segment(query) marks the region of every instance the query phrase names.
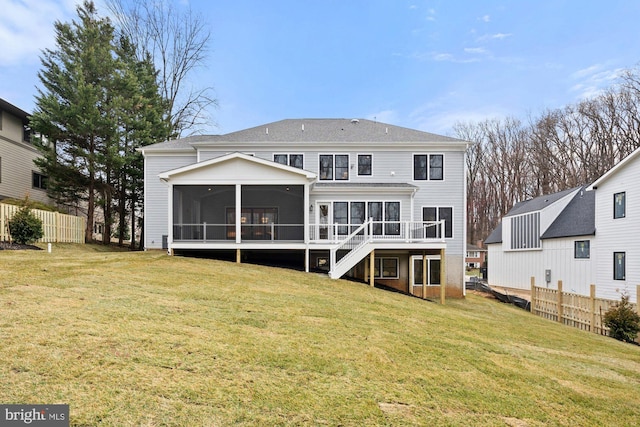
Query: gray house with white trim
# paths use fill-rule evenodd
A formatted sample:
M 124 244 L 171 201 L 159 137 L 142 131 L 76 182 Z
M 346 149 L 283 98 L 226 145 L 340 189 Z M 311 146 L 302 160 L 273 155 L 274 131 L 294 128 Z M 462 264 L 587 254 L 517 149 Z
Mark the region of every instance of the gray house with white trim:
M 452 138 L 363 119 L 295 119 L 275 122 L 223 135 L 193 136 L 140 148 L 145 160 L 145 249 L 165 249 L 170 254 L 204 253 L 239 260 L 271 256 L 296 263 L 306 271 L 324 270 L 333 278 L 348 276 L 388 286 L 407 293 L 423 296 L 439 296 L 441 280 L 446 284 L 447 296 L 463 296 L 466 222 L 465 154 L 467 142 Z

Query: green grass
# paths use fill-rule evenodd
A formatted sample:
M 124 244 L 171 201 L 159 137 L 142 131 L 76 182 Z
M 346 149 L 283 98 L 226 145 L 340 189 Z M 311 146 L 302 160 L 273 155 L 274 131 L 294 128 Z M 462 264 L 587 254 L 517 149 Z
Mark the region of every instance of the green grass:
M 333 281 L 324 276 L 258 266 L 167 256 L 162 253 L 104 252 L 100 246 L 54 245 L 54 251 L 0 251 L 0 403 L 69 403 L 73 426 L 343 425 L 514 426 L 637 426 L 640 414 L 640 347 L 558 325 L 512 307 L 473 295 L 464 300 L 448 300 L 445 306 L 345 281 Z

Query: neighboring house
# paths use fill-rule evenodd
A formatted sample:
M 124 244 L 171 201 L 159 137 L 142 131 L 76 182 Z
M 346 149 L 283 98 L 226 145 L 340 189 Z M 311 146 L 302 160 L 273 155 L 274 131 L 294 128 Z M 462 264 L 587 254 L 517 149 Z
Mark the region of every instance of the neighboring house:
M 472 269 L 476 269 L 482 267 L 485 261 L 486 257 L 487 249 L 483 247 L 483 242 L 479 241 L 477 245 L 467 243 L 465 261 L 466 267 Z
M 31 200 L 50 204 L 46 191 L 47 177 L 42 174 L 33 162 L 39 155 L 39 151 L 30 143 L 29 114 L 17 107 L 0 98 L 0 200 L 7 198 L 24 199 L 27 195 Z
M 638 149 L 589 186 L 569 190 L 519 203 L 503 218 L 501 223 L 485 241 L 488 248 L 488 281 L 490 285 L 526 289 L 530 289 L 530 277 L 535 277 L 536 285 L 556 288 L 558 279 L 563 281 L 563 291 L 590 296 L 590 284 L 596 284 L 596 297 L 618 300 L 623 292 L 628 292 L 631 302 L 637 302 L 636 285 L 640 284 L 640 240 L 637 235 L 640 228 L 640 149 Z
M 640 284 L 640 147 L 632 153 L 592 184 L 590 188 L 595 192 L 595 219 L 597 231 L 594 267 L 594 279 L 598 296 L 611 299 L 620 299 L 620 292 L 628 292 L 631 302 L 637 302 L 636 286 Z
M 579 187 L 517 203 L 504 217 L 501 222 L 485 241 L 488 249 L 488 281 L 490 285 L 510 288 L 531 289 L 531 276 L 535 278 L 536 285 L 556 288 L 558 280 L 562 280 L 564 291 L 589 295 L 589 287 L 592 282 L 592 250 L 595 233 L 594 212 L 595 193 Z
M 444 274 L 448 296 L 464 296 L 464 263 L 466 227 L 465 141 L 372 121 L 353 119 L 299 119 L 280 121 L 224 135 L 194 136 L 140 148 L 145 160 L 145 221 L 144 240 L 146 249 L 167 249 L 171 255 L 205 250 L 210 255 L 240 260 L 267 257 L 289 260 L 305 270 L 326 270 L 333 279 L 345 275 L 381 284 L 412 294 L 432 296 L 439 295 L 441 278 Z

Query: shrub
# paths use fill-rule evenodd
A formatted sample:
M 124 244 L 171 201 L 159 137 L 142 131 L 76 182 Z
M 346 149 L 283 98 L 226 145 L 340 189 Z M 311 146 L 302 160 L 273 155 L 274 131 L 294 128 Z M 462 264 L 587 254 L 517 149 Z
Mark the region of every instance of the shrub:
M 42 221 L 33 215 L 29 207 L 25 205 L 19 211 L 14 214 L 8 222 L 9 232 L 14 241 L 19 244 L 30 244 L 41 238 L 43 235 Z
M 629 294 L 623 293 L 620 302 L 616 304 L 607 311 L 604 316 L 604 323 L 610 330 L 610 336 L 618 340 L 628 342 L 634 342 L 640 329 L 640 315 L 634 311 L 629 301 Z

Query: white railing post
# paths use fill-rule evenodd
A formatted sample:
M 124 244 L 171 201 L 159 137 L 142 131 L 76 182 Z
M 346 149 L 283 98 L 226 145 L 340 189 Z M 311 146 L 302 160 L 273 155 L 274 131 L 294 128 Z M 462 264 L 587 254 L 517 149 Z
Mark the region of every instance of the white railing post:
M 206 241 L 207 239 L 207 223 L 205 222 L 203 222 L 203 240 Z
M 445 223 L 444 221 L 440 221 L 440 223 L 441 241 L 444 242 L 445 240 Z
M 274 223 L 269 224 L 271 225 L 271 239 L 273 242 L 275 235 L 274 231 L 275 229 Z

